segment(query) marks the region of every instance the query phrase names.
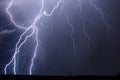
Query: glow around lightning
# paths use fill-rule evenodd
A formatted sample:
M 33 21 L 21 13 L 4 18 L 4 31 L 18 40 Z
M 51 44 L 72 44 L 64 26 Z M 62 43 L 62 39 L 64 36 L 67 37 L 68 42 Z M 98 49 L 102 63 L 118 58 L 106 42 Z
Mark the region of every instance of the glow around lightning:
M 58 0 L 56 6 L 49 12 L 51 13 L 46 13 L 48 12 L 44 10 L 45 4 L 45 0 L 41 0 L 41 8 L 39 9 L 39 13 L 37 14 L 33 20 L 33 21 L 30 26 L 27 27 L 18 25 L 14 19 L 13 20 L 13 16 L 10 12 L 10 8 L 12 7 L 14 0 L 11 0 L 5 10 L 10 19 L 11 23 L 15 25 L 13 26 L 15 26 L 20 29 L 23 29 L 24 31 L 20 36 L 18 41 L 15 46 L 15 52 L 14 52 L 12 57 L 10 61 L 6 64 L 4 70 L 4 74 L 7 74 L 7 70 L 9 66 L 13 65 L 13 72 L 15 76 L 17 73 L 16 67 L 17 65 L 16 59 L 18 54 L 20 53 L 20 50 L 23 46 L 28 40 L 29 38 L 34 37 L 35 34 L 35 38 L 36 44 L 35 42 L 34 52 L 32 53 L 32 57 L 30 61 L 29 72 L 28 70 L 30 76 L 31 75 L 33 74 L 33 68 L 35 61 L 38 49 L 40 45 L 39 44 L 38 34 L 39 32 L 37 25 L 38 21 L 40 21 L 43 16 L 50 17 L 48 16 L 52 16 L 56 9 L 58 9 L 60 6 L 60 4 L 64 5 L 65 1 L 66 0 Z M 83 0 L 78 0 L 78 1 L 80 5 L 80 14 L 79 16 L 82 21 L 82 23 L 83 31 L 85 35 L 91 43 L 95 43 L 94 42 L 90 36 L 89 33 L 86 32 L 86 29 L 84 15 L 86 14 L 83 14 L 82 9 L 82 5 L 81 1 Z M 69 17 L 70 16 L 63 11 L 65 10 L 62 10 L 63 15 L 66 17 L 66 21 L 69 26 L 71 30 L 71 31 L 70 35 L 73 42 L 73 53 L 75 53 L 76 47 L 75 43 L 75 39 L 73 35 L 74 33 L 74 27 L 71 23 Z M 106 22 L 104 13 L 103 13 L 101 9 L 95 5 L 94 0 L 89 0 L 92 7 L 94 8 L 100 13 L 101 19 L 105 25 L 106 25 L 108 29 L 110 28 L 108 23 Z M 30 31 L 33 31 L 29 34 L 26 34 Z M 61 7 L 64 8 L 64 6 Z M 22 37 L 26 36 L 25 37 L 25 38 Z

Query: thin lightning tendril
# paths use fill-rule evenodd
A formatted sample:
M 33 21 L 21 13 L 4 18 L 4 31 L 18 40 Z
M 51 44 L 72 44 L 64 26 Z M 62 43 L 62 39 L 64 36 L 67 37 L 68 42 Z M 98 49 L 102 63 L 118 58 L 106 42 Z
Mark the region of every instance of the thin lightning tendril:
M 63 11 L 64 16 L 65 15 L 67 22 L 67 23 L 71 29 L 71 31 L 70 35 L 72 39 L 73 45 L 73 52 L 74 54 L 76 50 L 75 43 L 75 39 L 73 35 L 74 34 L 74 30 L 73 26 L 70 22 L 69 16 Z
M 16 23 L 13 19 L 13 17 L 11 13 L 9 11 L 10 8 L 12 7 L 13 3 L 14 0 L 11 0 L 7 8 L 6 7 L 6 12 L 10 18 L 10 21 L 17 27 L 23 29 L 27 29 L 24 27 L 19 26 L 21 25 L 16 24 Z
M 110 25 L 106 22 L 105 17 L 105 15 L 101 9 L 95 5 L 95 1 L 94 0 L 90 0 L 91 5 L 100 13 L 101 17 L 101 18 L 103 22 L 106 26 L 108 30 L 108 34 L 110 34 Z
M 73 33 L 74 35 L 74 28 L 70 21 L 69 17 L 65 12 L 63 9 L 64 7 L 64 0 L 63 0 L 63 4 L 61 10 L 67 21 L 67 23 L 69 26 L 71 30 L 70 36 L 71 36 L 73 48 L 73 53 L 77 52 L 76 51 L 75 43 L 75 39 Z
M 82 23 L 83 31 L 85 35 L 92 44 L 94 45 L 94 41 L 93 41 L 88 33 L 87 31 L 86 33 L 86 29 L 84 16 L 85 16 L 82 11 L 82 7 L 81 0 L 78 0 L 78 1 L 80 5 L 80 11 L 79 9 L 80 15 L 79 16 L 82 21 Z M 90 47 L 90 44 L 89 45 Z

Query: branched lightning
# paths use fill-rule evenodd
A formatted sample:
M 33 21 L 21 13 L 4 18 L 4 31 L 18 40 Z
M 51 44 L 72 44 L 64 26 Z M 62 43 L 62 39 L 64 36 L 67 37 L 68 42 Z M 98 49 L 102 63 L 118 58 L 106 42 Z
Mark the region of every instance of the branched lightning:
M 86 32 L 86 29 L 84 16 L 85 16 L 82 11 L 82 7 L 81 0 L 78 0 L 78 1 L 80 5 L 80 10 L 79 8 L 80 15 L 79 16 L 82 21 L 82 23 L 83 31 L 85 35 L 92 44 L 94 44 L 94 42 L 91 38 L 88 32 Z M 90 45 L 90 44 L 89 43 L 89 45 Z
M 6 7 L 6 12 L 9 16 L 11 21 L 16 27 L 21 28 L 26 30 L 21 34 L 19 39 L 16 45 L 14 54 L 12 58 L 8 64 L 7 63 L 4 69 L 4 73 L 7 74 L 7 70 L 8 66 L 10 66 L 13 62 L 13 68 L 14 66 L 13 70 L 15 75 L 17 74 L 16 69 L 16 57 L 19 52 L 21 48 L 26 42 L 28 39 L 29 38 L 33 36 L 35 34 L 36 45 L 34 51 L 32 59 L 31 57 L 31 62 L 29 70 L 29 73 L 31 76 L 32 72 L 32 68 L 34 64 L 34 59 L 36 58 L 37 50 L 39 45 L 38 40 L 39 42 L 38 37 L 38 28 L 36 27 L 37 25 L 36 26 L 37 22 L 41 19 L 41 17 L 45 16 L 49 16 L 53 15 L 54 11 L 58 8 L 60 4 L 63 0 L 59 0 L 57 3 L 57 4 L 52 10 L 50 13 L 47 13 L 47 12 L 43 10 L 45 2 L 44 4 L 44 1 L 46 0 L 42 0 L 42 6 L 38 15 L 36 15 L 35 20 L 34 18 L 33 23 L 27 28 L 19 26 L 21 25 L 16 24 L 16 23 L 13 19 L 13 17 L 11 13 L 10 14 L 9 10 L 13 4 L 13 1 L 15 0 L 11 0 L 7 8 Z M 28 35 L 25 34 L 30 30 L 32 29 L 32 33 Z M 21 42 L 23 36 L 26 36 L 24 40 L 24 41 Z
M 20 29 L 23 29 L 24 31 L 20 36 L 15 46 L 15 50 L 13 54 L 12 58 L 5 66 L 4 70 L 4 74 L 7 74 L 7 70 L 9 67 L 10 66 L 14 65 L 13 66 L 13 72 L 15 76 L 17 73 L 17 69 L 16 71 L 17 64 L 16 60 L 17 56 L 20 52 L 20 50 L 23 46 L 26 42 L 27 44 L 28 39 L 32 39 L 30 38 L 35 36 L 35 41 L 34 52 L 32 54 L 32 58 L 30 60 L 30 64 L 28 73 L 30 74 L 28 75 L 32 75 L 33 73 L 33 68 L 34 64 L 37 54 L 37 53 L 39 46 L 39 41 L 38 36 L 39 32 L 37 24 L 41 19 L 43 17 L 47 17 L 52 16 L 56 9 L 57 9 L 61 6 L 59 5 L 62 4 L 62 8 L 65 6 L 63 6 L 64 4 L 64 0 L 58 0 L 56 4 L 53 8 L 48 14 L 47 11 L 44 10 L 46 2 L 45 4 L 45 0 L 41 0 L 41 7 L 39 12 L 32 21 L 30 25 L 31 26 L 26 27 L 22 26 L 23 24 L 20 25 L 16 23 L 16 22 L 13 18 L 13 16 L 10 11 L 11 7 L 13 6 L 14 0 L 10 0 L 9 4 L 8 5 L 5 10 L 10 19 L 11 23 L 15 25 L 13 26 L 15 26 Z M 94 42 L 87 31 L 86 30 L 86 21 L 88 20 L 85 20 L 85 15 L 82 10 L 81 0 L 78 0 L 80 6 L 79 13 L 80 13 L 79 16 L 82 22 L 81 25 L 82 23 L 83 32 L 85 36 L 93 45 L 94 43 Z M 76 44 L 74 36 L 74 25 L 72 25 L 72 23 L 70 21 L 69 15 L 62 9 L 62 13 L 65 17 L 66 18 L 66 22 L 70 28 L 71 30 L 71 31 L 70 35 L 73 43 L 72 42 L 73 46 L 73 53 L 77 52 L 76 51 L 76 47 L 75 43 Z M 104 13 L 103 12 L 100 8 L 95 5 L 94 0 L 90 0 L 90 2 L 91 6 L 97 10 L 100 14 L 101 19 L 106 26 L 108 30 L 108 33 L 110 33 L 110 27 L 108 23 L 106 22 Z M 31 32 L 29 35 L 28 32 L 31 31 Z

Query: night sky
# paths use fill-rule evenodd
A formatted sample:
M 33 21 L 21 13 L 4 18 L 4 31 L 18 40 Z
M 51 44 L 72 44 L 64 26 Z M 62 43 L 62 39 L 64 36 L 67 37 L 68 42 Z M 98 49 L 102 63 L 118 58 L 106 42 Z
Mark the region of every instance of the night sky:
M 55 11 L 52 16 L 48 17 L 43 17 L 37 24 L 37 26 L 39 30 L 39 47 L 37 53 L 37 54 L 33 68 L 33 74 L 36 75 L 117 75 L 117 73 L 120 73 L 120 18 L 120 0 L 94 0 L 97 7 L 101 9 L 101 11 L 105 14 L 104 18 L 109 27 L 105 25 L 105 24 L 102 19 L 100 12 L 93 7 L 90 3 L 90 0 L 81 0 L 81 12 L 83 13 L 80 13 L 80 5 L 77 0 L 65 0 L 65 2 L 63 10 L 67 15 L 69 19 L 70 24 L 73 26 L 73 32 L 72 37 L 73 35 L 74 39 L 75 50 L 73 50 L 73 40 L 71 36 L 71 32 L 72 30 L 70 26 L 68 23 L 66 16 L 63 14 L 62 9 L 62 4 L 60 4 L 59 8 L 55 10 Z M 15 50 L 15 46 L 20 36 L 20 35 L 25 31 L 14 26 L 11 22 L 9 18 L 9 17 L 5 11 L 7 0 L 0 0 L 0 74 L 4 74 L 4 70 L 5 66 L 11 59 Z M 20 50 L 20 51 L 17 57 L 17 74 L 24 75 L 29 74 L 29 70 L 30 60 L 33 55 L 33 53 L 35 45 L 35 36 L 32 36 L 25 44 Z M 34 0 L 37 1 L 31 0 L 33 4 L 30 3 L 30 7 L 23 5 L 20 9 L 18 5 L 16 8 L 12 7 L 11 12 L 14 16 L 14 20 L 19 24 L 26 26 L 30 25 L 31 21 L 39 10 L 38 7 L 41 7 L 36 4 L 36 8 L 35 3 L 39 0 Z M 54 5 L 50 4 L 50 0 L 49 1 L 46 6 L 45 10 L 49 12 L 55 7 L 56 2 L 54 2 Z M 8 74 L 13 74 L 13 65 L 11 65 L 7 71 Z M 29 34 L 32 32 L 30 31 L 27 33 Z M 83 21 L 84 19 L 84 24 L 83 25 Z M 31 8 L 34 6 L 35 8 Z M 22 9 L 22 7 L 26 8 Z M 24 11 L 24 15 L 23 13 L 23 9 Z M 81 15 L 82 17 L 83 19 L 81 19 Z M 59 0 L 54 0 L 57 1 Z M 24 22 L 26 21 L 27 23 Z

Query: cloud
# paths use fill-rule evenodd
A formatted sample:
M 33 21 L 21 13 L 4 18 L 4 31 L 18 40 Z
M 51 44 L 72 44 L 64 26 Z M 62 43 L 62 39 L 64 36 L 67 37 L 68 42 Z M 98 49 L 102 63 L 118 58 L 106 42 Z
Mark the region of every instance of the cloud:
M 14 32 L 16 30 L 14 29 L 10 30 L 4 30 L 0 31 L 0 44 L 4 44 L 4 40 L 3 40 L 6 34 L 10 34 Z
M 12 30 L 4 30 L 0 31 L 0 35 L 10 34 L 14 32 L 16 30 L 14 29 Z

